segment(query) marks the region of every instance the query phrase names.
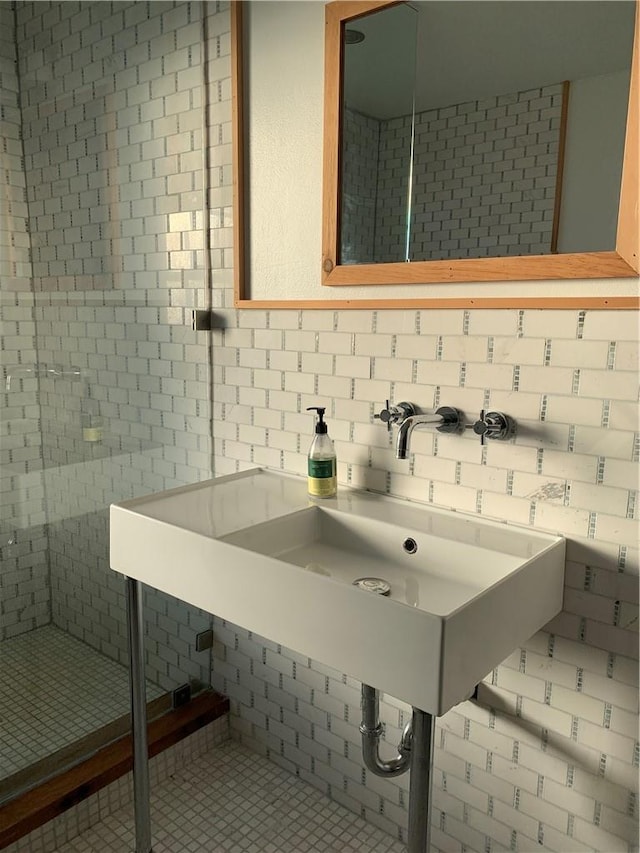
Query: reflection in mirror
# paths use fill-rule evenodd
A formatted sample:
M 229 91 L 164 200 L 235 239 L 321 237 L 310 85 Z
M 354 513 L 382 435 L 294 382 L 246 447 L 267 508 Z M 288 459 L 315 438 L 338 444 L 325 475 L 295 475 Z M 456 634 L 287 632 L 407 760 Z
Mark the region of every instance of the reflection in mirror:
M 416 52 L 417 12 L 411 6 L 400 4 L 361 18 L 343 29 L 342 148 L 341 152 L 342 172 L 340 221 L 342 263 L 408 261 L 409 257 L 414 121 L 414 88 L 416 77 Z M 375 71 L 370 67 L 373 58 Z
M 559 0 L 553 3 L 523 2 L 422 0 L 412 6 L 394 5 L 348 21 L 345 27 L 341 132 L 340 264 L 379 263 L 608 251 L 615 249 L 632 50 L 635 3 Z M 351 44 L 348 34 L 360 30 L 365 40 Z

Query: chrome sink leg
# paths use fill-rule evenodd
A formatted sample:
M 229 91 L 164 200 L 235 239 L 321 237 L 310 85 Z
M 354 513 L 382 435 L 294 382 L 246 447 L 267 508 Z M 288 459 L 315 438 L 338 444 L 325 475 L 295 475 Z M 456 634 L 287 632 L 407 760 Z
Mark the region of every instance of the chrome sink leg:
M 412 719 L 412 740 L 410 772 L 408 827 L 408 853 L 429 853 L 430 845 L 430 829 L 435 727 L 435 717 L 414 707 Z
M 148 757 L 147 722 L 145 681 L 142 598 L 141 585 L 137 580 L 126 577 L 127 622 L 128 628 L 130 669 L 129 675 L 131 706 L 133 750 L 133 772 L 135 831 L 135 853 L 152 853 L 150 809 L 150 791 Z

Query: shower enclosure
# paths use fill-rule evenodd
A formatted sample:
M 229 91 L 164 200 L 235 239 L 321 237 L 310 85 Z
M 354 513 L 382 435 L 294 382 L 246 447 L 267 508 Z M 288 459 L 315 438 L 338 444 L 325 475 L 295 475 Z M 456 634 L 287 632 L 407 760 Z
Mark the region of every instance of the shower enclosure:
M 0 803 L 76 759 L 129 708 L 124 584 L 108 567 L 108 506 L 113 501 L 210 477 L 212 453 L 209 334 L 191 329 L 192 310 L 210 308 L 205 228 L 220 211 L 206 211 L 204 183 L 209 126 L 203 118 L 208 86 L 203 84 L 204 49 L 225 50 L 215 34 L 217 9 L 197 2 L 77 2 L 0 2 L 0 382 Z M 209 684 L 210 651 L 196 651 L 195 635 L 211 626 L 211 616 L 150 591 L 145 599 L 148 700 L 188 683 L 196 687 Z M 225 95 L 213 81 L 214 102 Z

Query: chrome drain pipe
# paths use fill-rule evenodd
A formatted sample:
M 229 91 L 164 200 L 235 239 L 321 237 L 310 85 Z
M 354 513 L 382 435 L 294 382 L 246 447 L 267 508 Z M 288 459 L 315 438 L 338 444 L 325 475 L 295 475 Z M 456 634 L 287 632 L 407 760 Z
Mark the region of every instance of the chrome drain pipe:
M 388 760 L 381 760 L 379 753 L 379 744 L 383 729 L 379 719 L 379 692 L 375 689 L 363 683 L 361 688 L 362 706 L 362 722 L 360 726 L 364 763 L 371 772 L 378 776 L 391 778 L 410 770 L 408 820 L 408 853 L 430 853 L 430 823 L 435 722 L 434 716 L 417 708 L 412 708 L 412 719 L 404 728 L 397 756 Z
M 361 688 L 362 706 L 362 721 L 359 728 L 362 736 L 362 749 L 365 766 L 375 775 L 388 778 L 398 776 L 409 770 L 411 759 L 412 733 L 411 721 L 405 726 L 399 746 L 397 756 L 388 760 L 381 759 L 379 752 L 379 744 L 383 729 L 382 725 L 379 720 L 379 695 L 377 690 L 363 683 Z

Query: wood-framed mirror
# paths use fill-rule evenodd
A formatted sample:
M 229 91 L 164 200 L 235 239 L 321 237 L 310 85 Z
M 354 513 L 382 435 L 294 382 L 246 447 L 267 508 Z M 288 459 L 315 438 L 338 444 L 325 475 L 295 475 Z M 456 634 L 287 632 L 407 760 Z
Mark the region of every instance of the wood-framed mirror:
M 243 24 L 243 3 L 232 3 L 232 29 L 234 130 L 234 249 L 236 306 L 250 308 L 382 308 L 431 307 L 522 308 L 526 307 L 583 308 L 637 308 L 640 303 L 637 294 L 638 244 L 638 23 L 636 18 L 628 114 L 615 247 L 604 251 L 577 251 L 509 257 L 456 258 L 443 260 L 407 260 L 400 262 L 342 263 L 339 238 L 342 173 L 341 150 L 344 91 L 344 32 L 387 7 L 405 6 L 395 0 L 338 0 L 324 6 L 325 24 L 324 51 L 324 112 L 322 202 L 322 257 L 315 256 L 309 289 L 302 296 L 273 290 L 254 291 L 250 281 L 261 269 L 254 270 L 249 241 L 263 211 L 254 209 L 247 215 L 250 181 L 247 146 L 253 116 L 246 99 Z M 286 239 L 286 211 L 281 209 L 277 199 L 269 211 Z M 321 4 L 269 4 L 257 4 L 263 7 L 317 6 Z M 309 205 L 319 204 L 320 198 L 310 197 Z M 252 37 L 255 43 L 260 34 L 255 28 Z M 297 245 L 303 253 L 307 247 L 298 241 Z

